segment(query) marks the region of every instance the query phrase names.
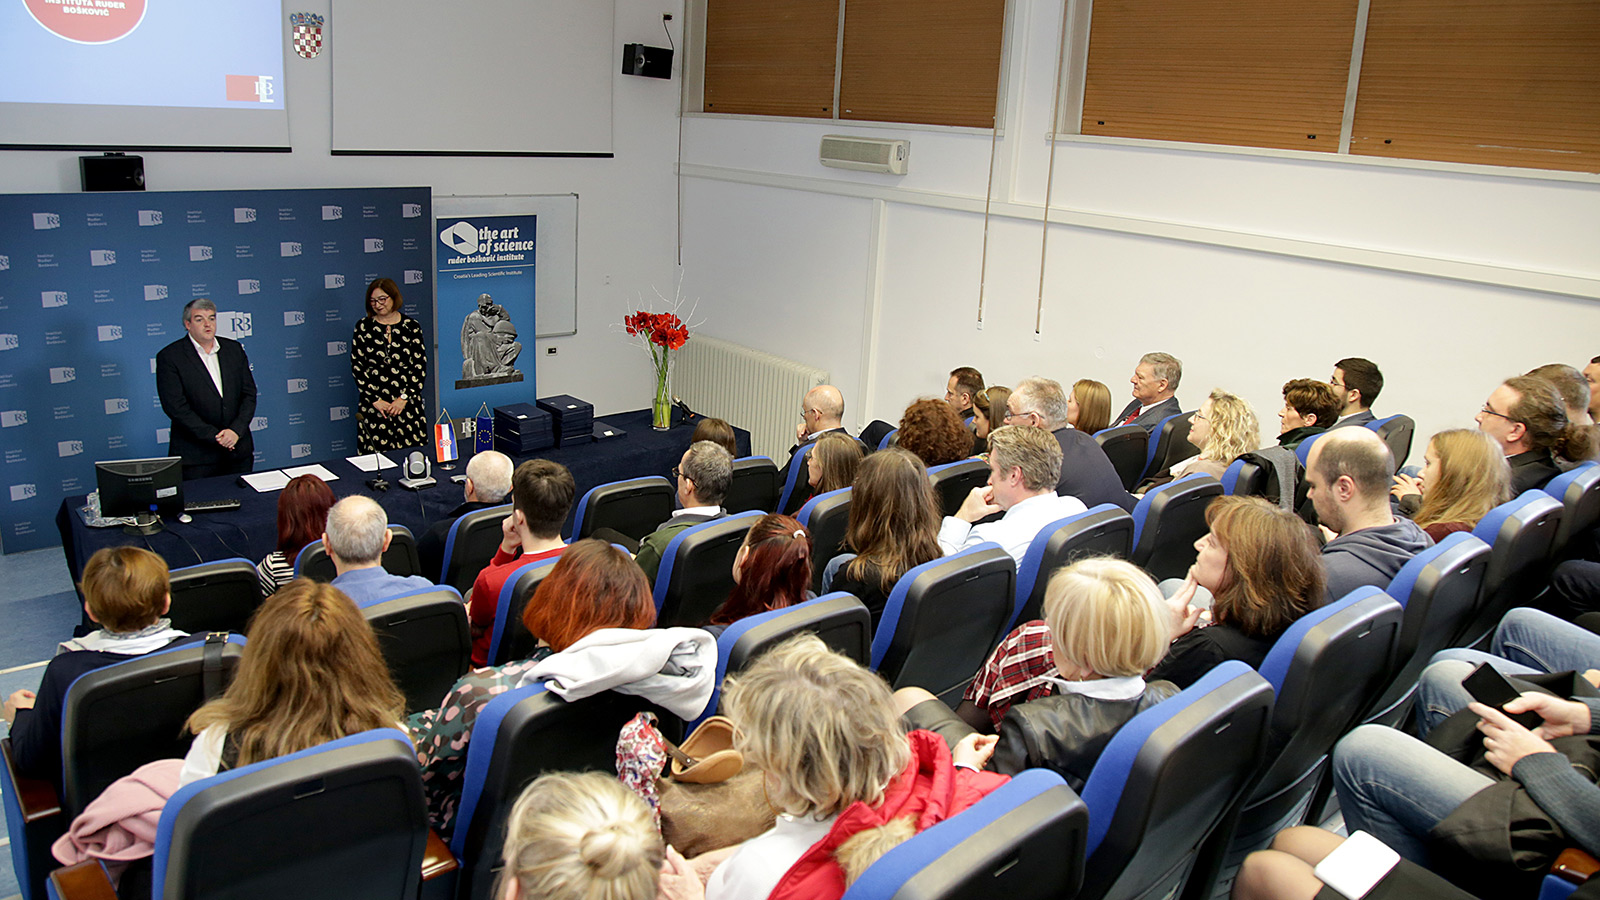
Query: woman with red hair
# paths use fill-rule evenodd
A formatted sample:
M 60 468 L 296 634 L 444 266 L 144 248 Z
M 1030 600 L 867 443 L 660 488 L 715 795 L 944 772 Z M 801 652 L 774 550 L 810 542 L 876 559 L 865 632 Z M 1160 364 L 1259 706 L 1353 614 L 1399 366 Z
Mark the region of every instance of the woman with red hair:
M 788 607 L 808 599 L 811 576 L 811 541 L 808 531 L 791 516 L 769 513 L 760 518 L 750 529 L 733 563 L 734 587 L 727 600 L 710 618 L 708 630 L 717 635 L 727 626 L 753 614 Z
M 295 559 L 304 547 L 320 538 L 325 529 L 328 512 L 336 500 L 331 489 L 319 476 L 307 474 L 292 478 L 279 494 L 277 510 L 277 548 L 258 564 L 257 569 L 263 597 L 269 596 L 293 580 Z
M 653 629 L 656 612 L 650 584 L 628 553 L 599 539 L 585 539 L 569 545 L 529 599 L 521 621 L 540 644 L 530 659 L 472 670 L 453 686 L 439 707 L 412 716 L 408 722 L 423 770 L 423 782 L 433 828 L 448 839 L 458 805 L 471 733 L 477 716 L 494 696 L 514 688 L 545 682 L 556 695 L 578 699 L 607 689 L 642 696 L 686 720 L 699 716 L 710 697 L 717 662 L 715 641 L 705 630 L 686 628 Z

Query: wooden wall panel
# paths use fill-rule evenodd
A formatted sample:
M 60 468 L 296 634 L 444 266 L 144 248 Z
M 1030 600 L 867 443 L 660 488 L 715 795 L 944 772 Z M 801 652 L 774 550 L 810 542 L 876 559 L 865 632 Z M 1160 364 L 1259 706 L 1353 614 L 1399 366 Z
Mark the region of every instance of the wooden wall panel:
M 1003 39 L 1005 0 L 847 0 L 840 94 L 840 119 L 938 124 L 989 128 L 994 124 Z
M 825 0 L 708 0 L 706 19 L 706 43 L 703 111 L 717 113 L 832 118 L 833 114 L 833 91 L 838 34 L 839 4 Z

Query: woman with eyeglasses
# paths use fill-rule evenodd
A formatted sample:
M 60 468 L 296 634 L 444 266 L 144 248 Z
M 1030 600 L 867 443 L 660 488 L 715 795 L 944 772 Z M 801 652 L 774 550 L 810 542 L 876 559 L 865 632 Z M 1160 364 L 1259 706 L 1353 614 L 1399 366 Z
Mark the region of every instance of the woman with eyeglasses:
M 427 427 L 421 394 L 426 380 L 427 367 L 426 348 L 420 322 L 402 313 L 400 289 L 391 278 L 377 278 L 368 285 L 366 293 L 366 315 L 357 323 L 352 336 L 350 350 L 351 365 L 360 400 L 356 418 L 359 451 L 364 453 L 421 446 L 427 442 Z

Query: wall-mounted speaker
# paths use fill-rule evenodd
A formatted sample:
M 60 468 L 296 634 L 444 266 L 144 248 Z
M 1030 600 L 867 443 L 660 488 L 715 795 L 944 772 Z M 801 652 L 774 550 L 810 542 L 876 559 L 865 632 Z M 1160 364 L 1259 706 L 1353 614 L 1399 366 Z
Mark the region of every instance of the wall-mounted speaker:
M 80 156 L 80 172 L 83 191 L 145 191 L 145 178 L 142 156 L 130 156 L 120 153 L 107 153 L 100 156 Z
M 673 50 L 634 43 L 624 45 L 621 72 L 625 74 L 666 79 L 670 79 L 672 66 Z

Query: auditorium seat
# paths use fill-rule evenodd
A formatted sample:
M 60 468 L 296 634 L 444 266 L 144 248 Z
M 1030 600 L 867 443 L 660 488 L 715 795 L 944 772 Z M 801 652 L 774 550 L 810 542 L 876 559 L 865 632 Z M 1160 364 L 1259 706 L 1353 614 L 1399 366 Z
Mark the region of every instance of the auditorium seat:
M 1403 613 L 1398 603 L 1370 585 L 1301 617 L 1279 637 L 1258 669 L 1275 691 L 1263 776 L 1251 789 L 1232 836 L 1219 833 L 1210 841 L 1194 876 L 1202 882 L 1215 882 L 1212 898 L 1226 897 L 1244 855 L 1266 847 L 1279 830 L 1304 823 L 1317 785 L 1327 767 L 1332 747 L 1385 687 Z
M 1553 555 L 1560 555 L 1569 547 L 1574 537 L 1593 531 L 1600 522 L 1600 463 L 1587 461 L 1575 468 L 1559 475 L 1546 484 L 1543 490 L 1563 504 L 1563 510 L 1553 549 Z
M 755 512 L 744 512 L 691 526 L 675 534 L 664 550 L 655 580 L 653 593 L 657 611 L 657 624 L 661 627 L 677 625 L 698 626 L 708 621 L 713 612 L 725 602 L 733 587 L 732 563 L 749 529 L 762 514 Z
M 1403 414 L 1397 414 L 1365 423 L 1365 427 L 1375 432 L 1388 448 L 1393 456 L 1396 471 L 1403 468 L 1412 446 L 1415 424 L 1412 418 Z
M 0 738 L 0 800 L 4 805 L 8 841 L 13 874 L 23 900 L 42 900 L 45 896 L 50 872 L 58 866 L 51 852 L 51 846 L 65 831 L 68 821 L 61 811 L 58 793 L 50 781 L 21 775 L 16 769 L 10 737 Z
M 170 607 L 166 615 L 175 629 L 191 633 L 201 633 L 211 631 L 244 632 L 252 615 L 262 601 L 260 579 L 254 563 L 246 559 L 235 557 L 172 570 L 170 574 Z
M 1133 547 L 1129 560 L 1145 569 L 1157 580 L 1184 577 L 1198 555 L 1193 543 L 1208 533 L 1204 512 L 1212 501 L 1223 494 L 1222 485 L 1217 479 L 1202 473 L 1195 473 L 1152 489 L 1140 499 L 1132 514 L 1134 524 Z
M 490 699 L 478 716 L 468 748 L 461 797 L 450 841 L 451 852 L 461 865 L 456 896 L 459 900 L 493 900 L 495 882 L 501 867 L 506 820 L 517 797 L 534 778 L 549 771 L 601 771 L 614 775 L 618 731 L 639 712 L 656 712 L 664 737 L 677 742 L 683 733 L 677 719 L 641 698 L 609 691 L 571 702 L 563 700 L 540 683 L 511 689 Z
M 491 562 L 503 539 L 502 522 L 514 510 L 511 503 L 501 505 L 473 511 L 455 519 L 448 532 L 443 549 L 443 564 L 440 573 L 422 573 L 437 584 L 450 586 L 463 595 L 470 589 L 478 574 Z
M 373 628 L 379 647 L 396 685 L 406 697 L 407 713 L 438 708 L 446 693 L 470 667 L 472 641 L 466 609 L 459 594 L 451 586 L 439 586 L 372 601 L 360 606 L 363 616 Z
M 411 531 L 406 526 L 390 524 L 388 528 L 390 539 L 389 547 L 383 551 L 379 562 L 389 574 L 399 576 L 423 575 L 415 540 Z M 308 577 L 316 581 L 325 583 L 330 582 L 336 577 L 336 570 L 321 539 L 307 545 L 297 556 L 294 569 L 296 577 Z
M 1295 452 L 1297 460 L 1302 470 L 1308 465 L 1308 461 L 1311 448 L 1315 443 L 1319 439 L 1330 432 L 1320 432 L 1306 438 L 1296 447 Z
M 795 517 L 809 532 L 811 541 L 811 591 L 816 592 L 821 590 L 824 568 L 833 557 L 846 551 L 845 540 L 848 528 L 852 488 L 845 488 L 817 495 L 806 502 Z
M 1156 475 L 1167 471 L 1176 463 L 1197 455 L 1201 450 L 1188 441 L 1194 411 L 1188 411 L 1164 418 L 1148 435 L 1146 461 L 1140 480 L 1149 479 Z
M 537 639 L 531 635 L 523 624 L 523 612 L 539 584 L 549 574 L 559 557 L 528 562 L 516 568 L 503 584 L 496 606 L 496 613 L 487 660 L 489 665 L 494 666 L 529 658 L 537 646 Z
M 1458 532 L 1409 560 L 1392 579 L 1385 593 L 1403 606 L 1402 621 L 1395 648 L 1388 687 L 1367 713 L 1365 721 L 1396 726 L 1406 721 L 1419 675 L 1436 651 L 1460 645 L 1456 639 L 1470 621 L 1482 588 L 1491 553 L 1489 546 L 1472 535 Z
M 776 510 L 781 488 L 778 468 L 771 458 L 763 456 L 737 458 L 733 462 L 732 478 L 722 506 L 731 512 L 757 511 L 772 512 Z
M 1138 482 L 1148 462 L 1150 446 L 1150 433 L 1139 425 L 1124 425 L 1101 430 L 1094 434 L 1094 438 L 1113 465 L 1121 480 L 1125 490 L 1131 490 Z
M 1131 551 L 1134 526 L 1132 517 L 1118 506 L 1107 503 L 1046 525 L 1033 540 L 1018 567 L 1013 614 L 1007 630 L 1022 623 L 1041 618 L 1043 597 L 1049 580 L 1056 570 L 1081 558 L 1092 556 L 1109 556 L 1126 559 Z
M 881 438 L 874 449 L 878 450 L 882 450 L 892 446 L 898 446 L 897 438 L 898 428 L 892 430 Z
M 807 458 L 816 442 L 809 442 L 800 446 L 791 456 L 777 505 L 776 511 L 791 513 L 798 508 L 797 498 L 804 492 L 809 490 Z
M 155 840 L 151 896 L 160 900 L 202 900 L 245 897 L 284 897 L 405 900 L 418 897 L 429 832 L 416 754 L 402 731 L 377 728 L 278 758 L 239 767 L 179 788 L 162 810 Z M 52 889 L 65 900 L 100 894 L 78 894 L 83 885 L 111 889 L 97 860 L 52 873 Z
M 1256 775 L 1268 732 L 1274 693 L 1268 682 L 1242 662 L 1228 660 L 1175 696 L 1135 716 L 1114 735 L 1094 767 L 1081 793 L 1090 813 L 1084 878 L 1076 899 L 1175 897 L 1186 881 L 1204 843 L 1225 822 Z
M 889 597 L 873 640 L 871 666 L 895 688 L 915 686 L 927 689 L 953 708 L 995 645 L 1004 636 L 1014 608 L 1015 561 L 995 543 L 983 543 L 964 551 L 911 568 L 899 579 Z
M 896 430 L 896 425 L 882 420 L 873 420 L 862 431 L 859 439 L 867 453 L 876 452 L 884 436 Z
M 1265 496 L 1271 470 L 1253 459 L 1242 457 L 1235 459 L 1225 471 L 1221 479 L 1224 493 L 1231 496 Z
M 717 710 L 722 683 L 726 676 L 741 671 L 762 654 L 788 639 L 802 633 L 813 633 L 828 646 L 864 666 L 870 662 L 872 635 L 870 614 L 860 600 L 847 592 L 834 592 L 793 606 L 752 615 L 731 624 L 717 637 L 718 665 L 715 686 L 706 708 L 698 720 L 690 725 L 688 732 Z
M 953 516 L 974 487 L 986 486 L 990 470 L 987 462 L 977 459 L 965 459 L 929 468 L 928 472 L 942 515 Z
M 1489 636 L 1507 611 L 1514 606 L 1531 605 L 1537 594 L 1547 586 L 1550 562 L 1563 509 L 1562 503 L 1541 490 L 1530 490 L 1492 510 L 1473 528 L 1472 535 L 1490 545 L 1490 556 L 1477 606 L 1470 623 L 1460 635 L 1463 646 L 1475 646 Z
M 1073 895 L 1082 881 L 1088 815 L 1086 806 L 1057 773 L 1042 768 L 1023 771 L 968 809 L 929 828 L 898 845 L 868 867 L 843 895 L 843 900 L 912 900 L 1055 900 Z
M 676 487 L 662 476 L 648 476 L 598 485 L 585 493 L 578 504 L 572 531 L 574 541 L 592 536 L 598 528 L 608 528 L 637 541 L 654 531 L 671 516 L 675 503 Z

